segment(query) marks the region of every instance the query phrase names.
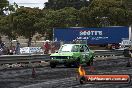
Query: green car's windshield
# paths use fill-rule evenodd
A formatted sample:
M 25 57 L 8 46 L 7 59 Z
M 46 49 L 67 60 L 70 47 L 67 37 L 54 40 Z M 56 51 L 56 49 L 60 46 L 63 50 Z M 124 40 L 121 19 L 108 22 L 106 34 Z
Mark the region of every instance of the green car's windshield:
M 77 45 L 65 45 L 61 46 L 61 48 L 59 50 L 59 52 L 78 52 L 79 48 L 79 46 Z

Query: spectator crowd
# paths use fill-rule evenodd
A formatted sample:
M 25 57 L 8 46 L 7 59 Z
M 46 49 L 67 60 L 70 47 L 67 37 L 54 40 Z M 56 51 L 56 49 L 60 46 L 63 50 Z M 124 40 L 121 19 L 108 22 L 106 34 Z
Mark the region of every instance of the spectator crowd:
M 10 47 L 6 46 L 4 42 L 0 41 L 0 55 L 11 55 L 15 54 L 19 55 L 20 53 L 20 44 L 17 40 L 17 42 L 16 46 L 12 46 L 12 44 Z

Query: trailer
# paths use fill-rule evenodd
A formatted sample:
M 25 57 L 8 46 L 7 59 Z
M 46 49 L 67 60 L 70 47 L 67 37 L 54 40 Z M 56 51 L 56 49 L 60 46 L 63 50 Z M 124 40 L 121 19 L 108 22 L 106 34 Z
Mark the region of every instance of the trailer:
M 53 37 L 54 41 L 70 41 L 81 40 L 81 41 L 83 40 L 87 42 L 87 44 L 92 45 L 100 45 L 102 46 L 111 44 L 111 46 L 113 45 L 115 46 L 120 43 L 121 43 L 123 37 L 124 38 L 129 38 L 130 40 L 131 36 L 131 28 L 127 26 L 112 26 L 108 27 L 94 28 L 92 28 L 78 27 L 62 28 L 54 28 L 53 33 Z

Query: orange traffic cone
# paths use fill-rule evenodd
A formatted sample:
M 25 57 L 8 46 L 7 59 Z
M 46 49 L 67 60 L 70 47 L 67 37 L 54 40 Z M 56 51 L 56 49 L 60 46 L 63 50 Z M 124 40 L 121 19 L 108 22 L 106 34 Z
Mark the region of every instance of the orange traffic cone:
M 32 78 L 35 78 L 36 76 L 36 72 L 34 66 L 32 69 Z

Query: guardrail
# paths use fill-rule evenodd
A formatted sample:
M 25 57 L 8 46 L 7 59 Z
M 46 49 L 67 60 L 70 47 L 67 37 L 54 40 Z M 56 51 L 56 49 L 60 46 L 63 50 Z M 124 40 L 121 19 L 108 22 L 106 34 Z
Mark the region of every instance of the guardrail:
M 95 51 L 95 56 L 98 57 L 104 57 L 107 56 L 105 57 L 112 56 L 119 56 L 123 55 L 124 50 L 95 50 L 94 53 Z
M 44 61 L 49 61 L 50 59 L 49 55 L 4 55 L 0 56 L 0 64 L 5 64 L 20 63 L 30 63 Z M 123 55 L 123 50 L 96 50 L 94 51 L 95 53 L 96 58 L 97 57 L 101 57 L 102 56 L 103 57 L 108 56 L 106 57 L 111 56 L 118 56 Z
M 28 63 L 26 62 L 30 63 L 42 61 L 48 61 L 50 57 L 48 56 L 50 55 L 3 55 L 1 56 L 0 57 L 0 64 L 5 64 L 18 63 Z

